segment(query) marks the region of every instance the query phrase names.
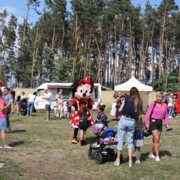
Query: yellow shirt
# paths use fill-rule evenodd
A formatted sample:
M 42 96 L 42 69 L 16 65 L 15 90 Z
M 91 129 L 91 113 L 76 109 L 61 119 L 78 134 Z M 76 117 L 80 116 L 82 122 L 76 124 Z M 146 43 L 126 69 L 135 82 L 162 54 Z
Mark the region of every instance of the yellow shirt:
M 55 111 L 56 110 L 58 109 L 58 103 L 56 102 L 54 102 L 53 106 Z

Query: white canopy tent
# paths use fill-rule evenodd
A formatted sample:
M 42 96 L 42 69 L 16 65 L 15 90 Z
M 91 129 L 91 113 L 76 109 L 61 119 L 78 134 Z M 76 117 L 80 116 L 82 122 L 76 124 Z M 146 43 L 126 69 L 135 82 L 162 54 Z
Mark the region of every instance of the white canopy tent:
M 122 95 L 128 92 L 129 92 L 129 91 L 132 87 L 136 87 L 139 91 L 141 98 L 143 102 L 143 110 L 145 111 L 147 108 L 148 104 L 148 100 L 149 94 L 152 90 L 152 87 L 150 86 L 148 86 L 144 84 L 139 81 L 134 77 L 133 77 L 126 82 L 122 84 L 118 85 L 117 84 L 114 88 L 115 91 L 120 91 Z

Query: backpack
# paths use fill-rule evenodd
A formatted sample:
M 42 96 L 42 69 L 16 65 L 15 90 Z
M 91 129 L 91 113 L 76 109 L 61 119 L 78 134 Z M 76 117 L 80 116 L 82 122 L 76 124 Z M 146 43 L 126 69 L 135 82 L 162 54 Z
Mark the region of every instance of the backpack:
M 104 122 L 107 121 L 107 117 L 105 113 L 104 112 L 100 112 L 102 113 L 99 113 L 100 117 L 100 121 Z

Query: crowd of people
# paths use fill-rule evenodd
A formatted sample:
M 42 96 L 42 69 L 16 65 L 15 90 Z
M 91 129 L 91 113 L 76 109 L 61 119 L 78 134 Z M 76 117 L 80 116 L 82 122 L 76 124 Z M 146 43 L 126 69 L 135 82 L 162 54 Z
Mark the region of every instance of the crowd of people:
M 140 154 L 140 149 L 143 145 L 143 134 L 144 128 L 151 131 L 152 135 L 152 142 L 150 146 L 150 151 L 148 157 L 160 162 L 159 151 L 159 146 L 160 138 L 162 130 L 163 120 L 167 129 L 169 128 L 169 122 L 168 117 L 171 118 L 174 106 L 175 99 L 171 93 L 170 98 L 168 103 L 169 109 L 169 113 L 167 110 L 167 105 L 163 100 L 163 93 L 156 93 L 156 100 L 150 104 L 147 110 L 146 115 L 146 119 L 144 123 L 141 116 L 142 111 L 142 107 L 143 101 L 142 101 L 138 90 L 136 87 L 132 87 L 128 93 L 123 95 L 119 92 L 113 96 L 113 100 L 112 109 L 110 113 L 111 115 L 116 117 L 117 120 L 115 125 L 117 128 L 117 136 L 118 140 L 117 147 L 117 157 L 114 163 L 115 166 L 119 166 L 121 162 L 120 163 L 120 158 L 122 153 L 124 141 L 124 137 L 126 133 L 129 162 L 129 167 L 132 167 L 132 156 L 133 148 L 135 149 L 136 157 L 136 162 L 134 163 L 140 164 L 141 157 Z M 13 90 L 6 87 L 0 88 L 0 124 L 1 136 L 3 144 L 2 148 L 12 148 L 7 144 L 6 139 L 6 133 L 10 133 L 12 131 L 9 119 L 11 113 L 14 113 L 14 104 L 18 115 L 21 111 L 22 105 L 22 100 L 25 99 L 27 100 L 26 116 L 32 116 L 33 108 L 34 103 L 36 96 L 35 94 L 29 94 L 27 97 L 23 91 L 21 95 L 17 96 L 15 101 L 15 93 Z M 55 101 L 53 105 L 54 113 L 54 118 L 70 118 L 73 110 L 72 107 L 72 99 L 70 96 L 68 100 L 64 105 L 63 96 L 63 92 L 61 88 L 55 98 Z M 86 145 L 86 131 L 90 124 L 88 124 L 88 119 L 91 118 L 87 103 L 83 103 L 82 109 L 80 108 L 79 101 L 77 101 L 77 112 L 80 118 L 77 125 L 80 130 L 80 137 L 81 145 Z M 108 119 L 105 110 L 106 105 L 101 100 L 97 106 L 97 117 L 95 123 L 105 123 Z M 46 115 L 46 121 L 50 121 L 50 117 L 52 98 L 52 94 L 49 89 L 45 89 L 44 95 Z
M 70 118 L 71 114 L 72 103 L 72 99 L 69 95 L 69 98 L 66 103 L 64 103 L 63 96 L 63 91 L 61 88 L 55 98 L 55 102 L 52 104 L 52 94 L 49 90 L 50 89 L 45 89 L 45 91 L 43 99 L 45 100 L 45 104 L 46 116 L 45 121 L 49 121 L 51 119 L 50 117 L 51 107 L 51 103 L 53 107 L 54 113 L 54 119 L 60 118 L 58 119 L 66 118 L 66 119 Z

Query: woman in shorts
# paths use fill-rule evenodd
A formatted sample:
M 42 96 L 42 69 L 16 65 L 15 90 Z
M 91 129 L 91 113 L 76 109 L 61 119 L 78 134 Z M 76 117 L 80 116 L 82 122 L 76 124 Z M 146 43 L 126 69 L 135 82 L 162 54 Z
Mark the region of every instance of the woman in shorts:
M 2 92 L 0 89 L 0 127 L 2 142 L 3 142 L 3 146 L 0 146 L 0 148 L 12 149 L 10 148 L 13 148 L 9 146 L 6 141 L 6 126 L 7 128 L 6 115 L 7 115 L 6 110 L 10 105 L 11 107 L 11 103 L 6 104 L 4 100 L 2 98 Z
M 159 148 L 160 136 L 161 136 L 163 120 L 164 120 L 165 124 L 166 124 L 166 128 L 169 128 L 169 123 L 168 119 L 167 106 L 163 101 L 163 93 L 159 92 L 156 95 L 156 101 L 153 101 L 149 106 L 146 115 L 146 120 L 145 125 L 146 123 L 146 128 L 152 131 L 152 135 L 153 137 L 152 142 L 150 148 L 150 152 L 148 157 L 157 160 L 155 161 L 160 161 L 159 154 Z M 153 155 L 154 151 L 156 156 Z

